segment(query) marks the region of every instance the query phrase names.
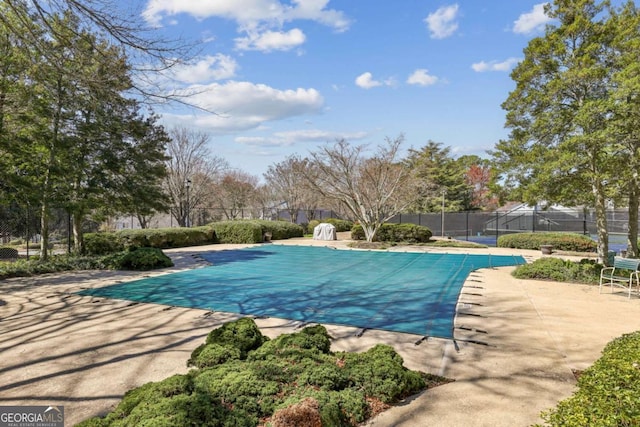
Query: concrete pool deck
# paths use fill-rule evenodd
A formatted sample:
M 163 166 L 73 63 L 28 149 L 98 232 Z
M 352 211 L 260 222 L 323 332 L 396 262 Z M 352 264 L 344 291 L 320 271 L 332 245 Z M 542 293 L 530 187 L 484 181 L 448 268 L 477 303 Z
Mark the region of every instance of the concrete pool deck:
M 332 351 L 363 351 L 378 343 L 390 344 L 401 354 L 407 367 L 445 376 L 456 381 L 420 394 L 383 413 L 365 425 L 370 426 L 527 426 L 540 421 L 539 413 L 571 394 L 575 388 L 574 370 L 583 370 L 597 359 L 606 343 L 619 335 L 640 329 L 640 299 L 635 295 L 629 300 L 623 292 L 598 294 L 598 287 L 550 282 L 517 280 L 510 275 L 513 267 L 474 271 L 466 281 L 461 294 L 456 321 L 455 341 L 431 338 L 418 343 L 420 336 L 367 329 L 362 336 L 356 337 L 357 328 L 325 324 L 333 339 Z M 202 342 L 209 331 L 239 315 L 74 295 L 77 290 L 108 285 L 121 281 L 197 267 L 201 262 L 195 255 L 200 251 L 225 249 L 230 246 L 216 245 L 209 247 L 185 248 L 167 251 L 177 265 L 170 269 L 148 273 L 92 271 L 0 280 L 0 405 L 64 405 L 66 425 L 72 425 L 89 417 L 103 414 L 114 408 L 127 390 L 150 381 L 157 381 L 174 374 L 187 372 L 186 362 L 192 350 Z M 539 252 L 490 248 L 481 250 L 448 248 L 394 248 L 391 250 L 415 250 L 523 255 L 528 261 L 540 256 Z M 283 333 L 296 331 L 301 323 L 284 319 L 268 318 L 256 320 L 264 334 L 273 337 Z M 346 247 L 347 241 L 324 242 L 305 239 L 292 239 L 274 244 L 304 244 Z

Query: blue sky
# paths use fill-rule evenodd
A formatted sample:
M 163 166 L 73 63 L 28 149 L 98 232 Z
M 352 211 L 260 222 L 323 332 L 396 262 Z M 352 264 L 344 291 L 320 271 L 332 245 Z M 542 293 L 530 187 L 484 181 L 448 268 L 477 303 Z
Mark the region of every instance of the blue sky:
M 260 177 L 267 167 L 294 153 L 304 156 L 323 144 L 343 137 L 351 143 L 376 145 L 386 138 L 405 134 L 405 147 L 421 148 L 431 139 L 451 147 L 453 155 L 475 154 L 486 157 L 486 151 L 507 134 L 503 127 L 505 115 L 500 106 L 514 86 L 509 74 L 530 39 L 541 34 L 548 19 L 542 12 L 543 3 L 526 0 L 507 0 L 493 1 L 461 0 L 454 2 L 403 0 L 397 1 L 339 0 L 147 0 L 139 6 L 146 22 L 168 37 L 179 37 L 201 42 L 199 55 L 190 62 L 176 67 L 159 82 L 167 91 L 194 94 L 189 101 L 220 115 L 175 106 L 156 109 L 166 126 L 183 126 L 210 134 L 212 153 L 225 159 L 233 166 Z

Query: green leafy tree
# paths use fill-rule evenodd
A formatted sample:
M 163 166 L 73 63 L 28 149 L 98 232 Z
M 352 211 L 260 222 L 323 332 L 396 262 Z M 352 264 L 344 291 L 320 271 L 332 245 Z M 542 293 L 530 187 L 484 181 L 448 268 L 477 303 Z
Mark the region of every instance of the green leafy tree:
M 442 143 L 430 141 L 425 146 L 418 150 L 410 149 L 407 161 L 409 168 L 413 170 L 418 180 L 417 192 L 418 196 L 416 203 L 412 205 L 412 210 L 422 212 L 440 212 L 443 208 L 443 199 L 445 211 L 460 211 L 469 209 L 471 202 L 471 188 L 465 180 L 466 168 L 464 161 L 456 161 L 450 154 L 450 147 L 444 147 Z
M 612 18 L 607 21 L 607 31 L 614 34 L 610 51 L 610 61 L 613 72 L 612 81 L 612 90 L 609 102 L 612 113 L 612 120 L 610 130 L 612 137 L 618 144 L 619 157 L 622 162 L 616 171 L 617 185 L 628 204 L 629 222 L 627 245 L 628 256 L 633 257 L 640 256 L 638 248 L 638 211 L 640 207 L 640 180 L 638 176 L 640 164 L 640 66 L 637 53 L 640 49 L 640 14 L 634 2 L 629 1 L 612 14 Z
M 615 142 L 608 130 L 610 119 L 610 90 L 611 74 L 609 50 L 612 36 L 606 25 L 609 9 L 608 1 L 597 4 L 592 0 L 557 0 L 545 7 L 545 12 L 559 23 L 554 26 L 548 26 L 544 36 L 531 40 L 525 50 L 525 59 L 511 72 L 516 88 L 502 105 L 507 112 L 506 125 L 511 131 L 508 139 L 499 142 L 493 152 L 494 160 L 501 173 L 500 179 L 516 197 L 533 205 L 541 200 L 568 205 L 588 204 L 595 207 L 598 236 L 598 255 L 605 261 L 608 250 L 608 235 L 606 215 L 607 200 L 611 199 L 614 188 L 608 185 L 619 166 L 613 148 Z
M 164 131 L 155 124 L 156 118 L 144 119 L 137 102 L 124 96 L 131 86 L 130 70 L 123 52 L 84 29 L 76 16 L 67 13 L 42 22 L 36 14 L 28 24 L 16 19 L 14 23 L 25 25 L 25 30 L 41 36 L 40 46 L 46 46 L 47 55 L 31 51 L 24 51 L 25 62 L 17 61 L 20 67 L 4 68 L 0 90 L 5 95 L 2 108 L 2 126 L 0 130 L 0 151 L 11 179 L 6 181 L 16 193 L 29 195 L 27 203 L 40 208 L 41 259 L 47 259 L 52 207 L 65 208 L 73 218 L 76 250 L 81 250 L 83 226 L 88 215 L 105 208 L 121 212 L 157 207 L 162 198 L 151 200 L 154 195 L 162 194 L 157 190 L 164 171 Z M 147 198 L 135 197 L 136 192 L 145 194 Z M 14 32 L 6 31 L 10 41 Z M 18 59 L 24 57 L 14 52 Z

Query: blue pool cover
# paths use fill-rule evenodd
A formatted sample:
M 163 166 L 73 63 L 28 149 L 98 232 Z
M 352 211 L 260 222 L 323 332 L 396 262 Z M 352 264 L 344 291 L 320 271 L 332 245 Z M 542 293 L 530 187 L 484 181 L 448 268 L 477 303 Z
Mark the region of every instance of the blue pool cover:
M 211 266 L 84 291 L 79 294 L 251 315 L 275 317 L 310 322 L 340 324 L 369 329 L 377 329 L 453 339 L 454 320 L 458 298 L 463 284 L 470 272 L 482 268 L 518 265 L 525 262 L 521 256 L 384 252 L 374 251 L 340 250 L 330 248 L 276 245 L 263 245 L 249 248 L 208 252 L 199 255 L 210 262 Z

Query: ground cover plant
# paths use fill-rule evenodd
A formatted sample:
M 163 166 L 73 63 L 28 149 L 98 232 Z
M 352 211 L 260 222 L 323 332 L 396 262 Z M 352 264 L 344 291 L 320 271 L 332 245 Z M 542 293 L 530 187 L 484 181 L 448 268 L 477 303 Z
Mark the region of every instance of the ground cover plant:
M 544 257 L 536 260 L 531 263 L 520 265 L 513 271 L 512 275 L 517 278 L 522 279 L 553 280 L 552 281 L 575 283 L 594 284 L 599 284 L 600 271 L 604 267 L 595 261 L 590 259 L 584 259 L 577 262 L 553 257 Z
M 544 245 L 551 245 L 556 250 L 579 252 L 594 252 L 598 244 L 588 236 L 575 233 L 553 232 L 537 232 L 535 233 L 517 233 L 500 236 L 497 241 L 497 246 L 510 248 L 539 250 Z
M 243 318 L 211 331 L 204 344 L 194 350 L 187 365 L 196 367 L 184 375 L 176 375 L 159 382 L 147 384 L 127 392 L 119 405 L 104 418 L 91 418 L 79 426 L 113 426 L 136 425 L 170 426 L 181 425 L 214 426 L 355 426 L 396 402 L 420 391 L 447 381 L 441 377 L 409 370 L 403 366 L 403 359 L 388 345 L 377 345 L 364 353 L 330 352 L 330 336 L 324 327 L 319 325 L 307 327 L 296 333 L 282 335 L 272 340 L 264 336 L 251 318 Z
M 606 426 L 635 426 L 640 425 L 640 360 L 640 331 L 624 335 L 608 343 L 599 359 L 579 376 L 577 384 L 578 389 L 571 397 L 562 401 L 552 410 L 543 412 L 542 417 L 546 426 L 561 427 Z
M 41 274 L 66 271 L 103 269 L 118 270 L 149 270 L 174 266 L 172 261 L 159 248 L 139 248 L 134 250 L 117 252 L 107 255 L 93 256 L 61 255 L 52 256 L 46 262 L 37 258 L 23 259 L 12 261 L 0 262 L 0 279 L 12 277 L 23 277 Z

